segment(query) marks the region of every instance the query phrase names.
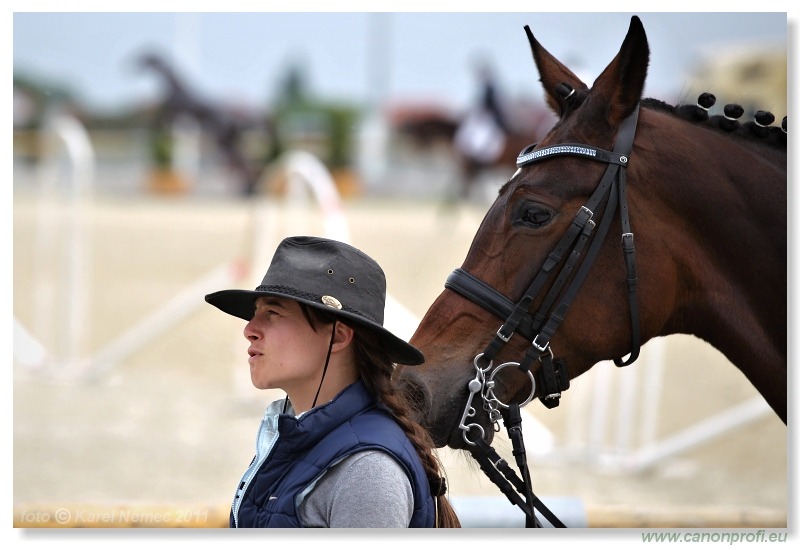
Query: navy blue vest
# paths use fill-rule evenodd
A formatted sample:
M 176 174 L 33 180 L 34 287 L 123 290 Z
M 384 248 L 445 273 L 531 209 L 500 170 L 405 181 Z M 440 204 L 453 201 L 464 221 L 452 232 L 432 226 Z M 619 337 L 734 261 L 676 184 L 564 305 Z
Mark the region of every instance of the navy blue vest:
M 340 459 L 362 450 L 377 449 L 391 454 L 405 469 L 410 479 L 414 496 L 414 509 L 410 527 L 434 527 L 434 505 L 426 475 L 415 449 L 403 431 L 386 410 L 378 404 L 360 380 L 339 394 L 333 401 L 312 410 L 299 419 L 290 415 L 280 415 L 278 422 L 280 435 L 243 495 L 238 514 L 238 527 L 300 527 L 294 497 Z M 232 513 L 229 525 L 234 526 Z

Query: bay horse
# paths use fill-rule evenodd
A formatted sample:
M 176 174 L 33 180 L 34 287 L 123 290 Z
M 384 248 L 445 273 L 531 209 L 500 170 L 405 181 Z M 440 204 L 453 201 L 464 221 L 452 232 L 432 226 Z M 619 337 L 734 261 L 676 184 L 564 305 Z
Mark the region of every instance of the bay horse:
M 553 408 L 570 381 L 601 361 L 612 359 L 621 367 L 635 361 L 640 346 L 654 337 L 680 333 L 694 335 L 721 351 L 752 383 L 783 422 L 787 423 L 787 162 L 785 128 L 735 121 L 736 115 L 706 116 L 707 105 L 670 106 L 658 101 L 642 99 L 649 61 L 649 48 L 642 22 L 634 15 L 619 51 L 590 87 L 548 52 L 525 27 L 546 100 L 559 119 L 541 141 L 524 149 L 517 159 L 518 169 L 502 187 L 480 225 L 460 269 L 456 269 L 422 319 L 410 342 L 424 352 L 426 363 L 416 367 L 398 366 L 400 388 L 418 404 L 420 418 L 437 445 L 473 451 L 476 442 L 491 441 L 498 418 L 510 403 L 523 406 L 534 397 Z

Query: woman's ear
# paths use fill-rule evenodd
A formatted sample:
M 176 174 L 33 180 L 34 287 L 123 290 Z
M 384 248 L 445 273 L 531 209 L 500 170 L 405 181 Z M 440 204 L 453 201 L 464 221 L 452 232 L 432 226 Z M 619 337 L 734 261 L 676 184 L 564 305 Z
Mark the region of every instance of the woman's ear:
M 336 352 L 344 349 L 352 343 L 354 338 L 354 330 L 349 326 L 337 320 L 331 351 Z

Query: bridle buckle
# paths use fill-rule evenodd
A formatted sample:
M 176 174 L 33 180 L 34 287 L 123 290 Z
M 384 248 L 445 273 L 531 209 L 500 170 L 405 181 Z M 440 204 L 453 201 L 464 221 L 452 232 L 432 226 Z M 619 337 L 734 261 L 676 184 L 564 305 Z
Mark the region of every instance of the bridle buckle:
M 507 336 L 506 337 L 503 333 L 502 335 L 502 329 L 503 329 L 505 325 L 504 325 L 500 327 L 496 333 L 496 336 L 502 340 L 503 342 L 508 343 L 511 338 L 513 335 L 513 331 Z
M 549 341 L 545 342 L 543 346 L 537 343 L 538 338 L 539 340 L 540 334 L 537 334 L 537 335 L 532 342 L 532 346 L 537 349 L 540 353 L 544 354 L 549 348 L 550 344 L 549 345 Z M 551 354 L 552 356 L 552 351 Z

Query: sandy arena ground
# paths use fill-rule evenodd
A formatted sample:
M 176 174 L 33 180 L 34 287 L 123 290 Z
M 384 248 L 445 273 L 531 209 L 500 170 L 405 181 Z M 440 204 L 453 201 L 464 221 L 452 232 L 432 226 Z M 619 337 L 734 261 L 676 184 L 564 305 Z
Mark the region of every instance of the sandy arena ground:
M 80 356 L 109 357 L 106 364 L 59 364 L 64 352 L 63 275 L 51 271 L 69 254 L 69 235 L 59 228 L 44 242 L 37 222 L 44 206 L 30 193 L 17 192 L 14 197 L 13 316 L 42 342 L 54 363 L 27 365 L 35 350 L 16 346 L 14 370 L 13 493 L 16 525 L 36 518 L 37 511 L 65 505 L 73 520 L 91 507 L 170 506 L 191 516 L 191 510 L 210 509 L 225 517 L 233 488 L 253 454 L 255 434 L 265 403 L 273 397 L 250 388 L 242 323 L 203 303 L 203 294 L 229 286 L 255 287 L 266 267 L 275 244 L 262 244 L 251 271 L 246 271 L 254 254 L 253 206 L 236 198 L 161 197 L 153 195 L 97 199 L 82 208 L 82 228 L 86 237 L 85 312 Z M 537 402 L 526 408 L 533 418 L 525 425 L 534 491 L 541 497 L 570 497 L 602 516 L 601 525 L 642 525 L 649 514 L 661 512 L 671 526 L 697 525 L 705 514 L 739 514 L 762 526 L 784 526 L 792 495 L 787 427 L 768 411 L 741 426 L 660 459 L 639 472 L 621 467 L 643 444 L 639 434 L 648 411 L 656 409 L 655 443 L 758 395 L 741 374 L 714 350 L 690 337 L 676 337 L 648 346 L 637 364 L 621 371 L 603 364 L 575 381 L 557 409 L 547 410 Z M 418 319 L 441 291 L 448 272 L 460 265 L 486 207 L 466 205 L 443 210 L 437 202 L 355 197 L 343 202 L 352 242 L 376 258 L 386 271 L 390 293 Z M 453 497 L 499 497 L 499 492 L 467 457 L 442 450 Z M 319 214 L 304 216 L 274 215 L 271 237 L 285 233 L 324 233 Z M 663 352 L 663 370 L 656 397 L 645 392 L 648 373 L 654 371 Z M 603 397 L 629 404 L 630 411 L 602 407 Z M 238 282 L 226 282 L 238 267 L 246 276 Z M 501 437 L 500 450 L 510 459 L 510 446 Z M 172 308 L 162 310 L 176 295 L 184 298 Z M 132 336 L 130 348 L 119 337 Z M 501 497 L 510 515 L 516 510 Z M 64 210 L 56 205 L 47 217 Z

